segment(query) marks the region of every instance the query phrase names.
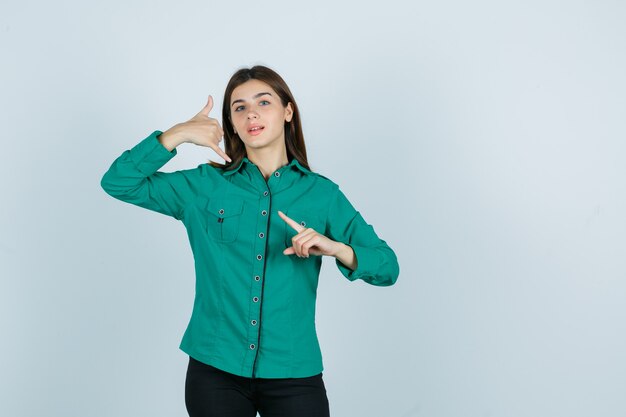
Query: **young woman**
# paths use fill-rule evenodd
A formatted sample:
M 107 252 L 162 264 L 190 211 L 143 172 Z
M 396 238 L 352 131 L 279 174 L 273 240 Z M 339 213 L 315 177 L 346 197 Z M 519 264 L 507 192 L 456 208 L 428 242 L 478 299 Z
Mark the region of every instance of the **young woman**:
M 361 279 L 375 286 L 389 286 L 396 282 L 400 270 L 395 253 L 364 219 L 334 182 L 309 168 L 298 108 L 291 92 L 282 78 L 270 68 L 258 66 L 238 70 L 229 81 L 225 92 L 222 113 L 223 129 L 216 119 L 209 116 L 213 106 L 212 96 L 201 111 L 188 121 L 177 124 L 164 132 L 157 130 L 117 158 L 102 178 L 101 186 L 110 195 L 120 200 L 173 217 L 185 224 L 195 261 L 196 287 L 193 311 L 180 345 L 189 358 L 185 387 L 185 402 L 190 417 L 254 417 L 258 411 L 261 416 L 323 417 L 329 415 L 329 406 L 322 374 L 322 357 L 315 329 L 315 307 L 318 278 L 323 256 L 333 256 L 340 272 L 349 280 Z M 157 170 L 177 154 L 176 146 L 186 142 L 211 148 L 227 162 L 223 164 L 210 161 L 195 168 L 167 173 Z M 217 145 L 224 138 L 224 151 Z

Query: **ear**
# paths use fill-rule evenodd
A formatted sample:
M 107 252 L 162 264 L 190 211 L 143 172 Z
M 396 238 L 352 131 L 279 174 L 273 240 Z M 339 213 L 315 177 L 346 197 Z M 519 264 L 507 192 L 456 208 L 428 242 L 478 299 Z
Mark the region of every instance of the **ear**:
M 291 102 L 289 102 L 286 107 L 285 110 L 285 120 L 286 122 L 290 122 L 292 120 L 293 114 L 293 108 Z

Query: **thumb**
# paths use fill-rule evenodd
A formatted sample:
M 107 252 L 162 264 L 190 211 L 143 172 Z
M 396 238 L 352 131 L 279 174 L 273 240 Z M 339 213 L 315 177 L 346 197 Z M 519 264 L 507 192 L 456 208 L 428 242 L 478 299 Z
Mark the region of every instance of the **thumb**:
M 209 112 L 212 110 L 213 104 L 213 99 L 211 95 L 210 96 L 209 94 L 207 103 L 204 107 L 200 112 L 200 114 L 202 114 L 208 117 Z

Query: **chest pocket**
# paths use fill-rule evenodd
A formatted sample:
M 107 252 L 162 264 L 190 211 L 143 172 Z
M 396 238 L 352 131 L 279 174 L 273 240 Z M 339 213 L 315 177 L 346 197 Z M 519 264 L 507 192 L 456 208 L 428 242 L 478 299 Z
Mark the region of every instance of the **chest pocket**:
M 285 214 L 305 228 L 313 228 L 317 233 L 324 234 L 325 225 L 320 219 L 317 213 L 313 211 L 302 210 L 298 209 L 299 210 L 287 210 Z M 296 230 L 284 221 L 285 229 L 285 243 L 286 247 L 292 247 L 292 238 L 298 234 Z
M 209 199 L 206 208 L 208 213 L 207 226 L 207 233 L 215 241 L 226 243 L 235 241 L 238 237 L 243 209 L 243 201 L 234 199 Z

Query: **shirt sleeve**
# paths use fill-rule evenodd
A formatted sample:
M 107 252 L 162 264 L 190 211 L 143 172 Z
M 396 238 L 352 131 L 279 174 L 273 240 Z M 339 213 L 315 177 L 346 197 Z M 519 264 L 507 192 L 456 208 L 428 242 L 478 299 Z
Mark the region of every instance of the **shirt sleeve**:
M 370 284 L 378 286 L 390 286 L 396 282 L 399 274 L 399 267 L 396 255 L 384 240 L 380 239 L 371 225 L 366 222 L 360 213 L 352 205 L 341 190 L 337 187 L 331 202 L 328 215 L 327 230 L 327 236 L 336 241 L 349 245 L 354 251 L 357 261 L 357 266 L 355 270 L 351 270 L 336 258 L 336 264 L 341 273 L 350 281 L 361 279 Z
M 157 137 L 163 132 L 157 130 L 130 149 L 123 152 L 112 164 L 101 179 L 101 186 L 106 193 L 119 200 L 170 216 L 180 220 L 190 192 L 190 186 L 185 175 L 180 171 L 168 173 L 157 171 L 178 153 L 175 148 L 170 151 L 161 144 Z

